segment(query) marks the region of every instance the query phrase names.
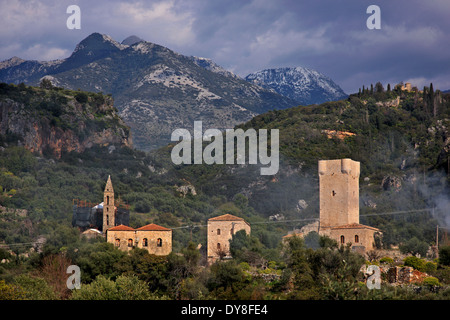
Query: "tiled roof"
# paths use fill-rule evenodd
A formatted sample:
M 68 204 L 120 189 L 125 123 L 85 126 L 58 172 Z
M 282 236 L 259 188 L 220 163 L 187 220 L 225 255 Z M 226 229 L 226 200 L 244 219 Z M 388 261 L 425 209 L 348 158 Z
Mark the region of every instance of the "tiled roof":
M 225 214 L 220 216 L 219 216 L 208 219 L 208 221 L 242 221 L 245 219 L 229 214 Z
M 135 230 L 142 231 L 170 231 L 172 230 L 155 224 L 149 224 L 147 225 L 146 225 Z
M 354 223 L 352 224 L 342 225 L 333 227 L 331 228 L 332 230 L 339 229 L 370 229 L 376 231 L 380 231 L 379 229 L 365 225 Z
M 121 225 L 116 226 L 109 229 L 107 230 L 110 231 L 132 231 L 136 230 L 128 226 L 126 226 L 121 224 Z

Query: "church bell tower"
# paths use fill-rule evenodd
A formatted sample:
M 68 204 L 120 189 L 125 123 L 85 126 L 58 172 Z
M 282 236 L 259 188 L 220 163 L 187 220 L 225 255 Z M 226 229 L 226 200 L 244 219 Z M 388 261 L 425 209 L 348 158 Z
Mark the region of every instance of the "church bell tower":
M 110 176 L 108 176 L 108 179 L 105 188 L 104 192 L 103 209 L 103 225 L 102 229 L 103 233 L 106 233 L 106 230 L 115 226 L 115 213 L 114 196 L 114 192 Z

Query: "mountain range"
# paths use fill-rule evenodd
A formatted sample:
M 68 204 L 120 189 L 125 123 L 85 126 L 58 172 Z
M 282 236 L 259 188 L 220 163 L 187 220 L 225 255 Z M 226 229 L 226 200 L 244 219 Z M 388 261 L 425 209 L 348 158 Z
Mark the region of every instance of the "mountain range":
M 328 77 L 316 75 L 313 70 L 309 70 L 309 81 L 300 81 L 300 68 L 295 68 L 290 71 L 282 70 L 284 75 L 275 76 L 270 82 L 257 81 L 249 75 L 246 80 L 221 67 L 210 59 L 183 55 L 162 46 L 143 40 L 136 36 L 130 36 L 120 43 L 105 34 L 93 33 L 80 42 L 68 58 L 50 61 L 25 60 L 15 57 L 0 63 L 0 82 L 34 85 L 38 85 L 45 77 L 55 86 L 73 90 L 100 92 L 111 95 L 122 119 L 130 126 L 135 147 L 142 150 L 149 150 L 168 144 L 171 133 L 177 128 L 193 128 L 193 121 L 202 121 L 204 129 L 210 128 L 225 129 L 250 120 L 253 116 L 275 109 L 284 109 L 304 103 L 326 101 L 333 99 L 334 95 L 325 92 L 328 87 L 339 93 L 334 97 L 343 97 L 342 92 Z M 286 82 L 297 81 L 293 86 L 294 96 L 286 91 Z M 303 85 L 310 99 L 299 99 Z M 284 82 L 274 87 L 274 79 L 283 79 Z

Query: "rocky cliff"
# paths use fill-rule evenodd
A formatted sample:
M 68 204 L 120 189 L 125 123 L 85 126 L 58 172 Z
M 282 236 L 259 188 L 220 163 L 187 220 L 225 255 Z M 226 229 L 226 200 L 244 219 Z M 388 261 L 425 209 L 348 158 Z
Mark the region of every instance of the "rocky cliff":
M 59 159 L 64 152 L 81 152 L 95 145 L 104 146 L 111 145 L 132 147 L 132 142 L 128 127 L 124 124 L 117 114 L 111 97 L 98 93 L 92 93 L 54 88 L 47 82 L 47 88 L 21 85 L 9 85 L 2 83 L 0 87 L 0 135 L 3 143 L 16 143 L 23 146 L 33 152 L 53 156 Z

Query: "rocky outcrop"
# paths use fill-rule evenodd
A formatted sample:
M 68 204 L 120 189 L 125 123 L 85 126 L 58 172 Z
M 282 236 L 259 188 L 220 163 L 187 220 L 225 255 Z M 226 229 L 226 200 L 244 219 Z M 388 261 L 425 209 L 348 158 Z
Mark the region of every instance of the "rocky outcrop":
M 50 155 L 60 159 L 63 152 L 82 152 L 86 149 L 96 145 L 101 146 L 115 145 L 132 147 L 132 143 L 129 130 L 115 112 L 111 98 L 103 96 L 103 103 L 96 102 L 86 93 L 87 101 L 82 103 L 78 102 L 75 96 L 81 93 L 73 92 L 73 95 L 54 92 L 45 89 L 33 88 L 26 93 L 29 97 L 27 101 L 12 94 L 8 95 L 8 92 L 16 92 L 12 86 L 10 91 L 3 91 L 0 95 L 0 134 L 4 137 L 9 137 L 5 140 L 16 142 L 34 153 Z M 97 98 L 101 97 L 95 93 Z

